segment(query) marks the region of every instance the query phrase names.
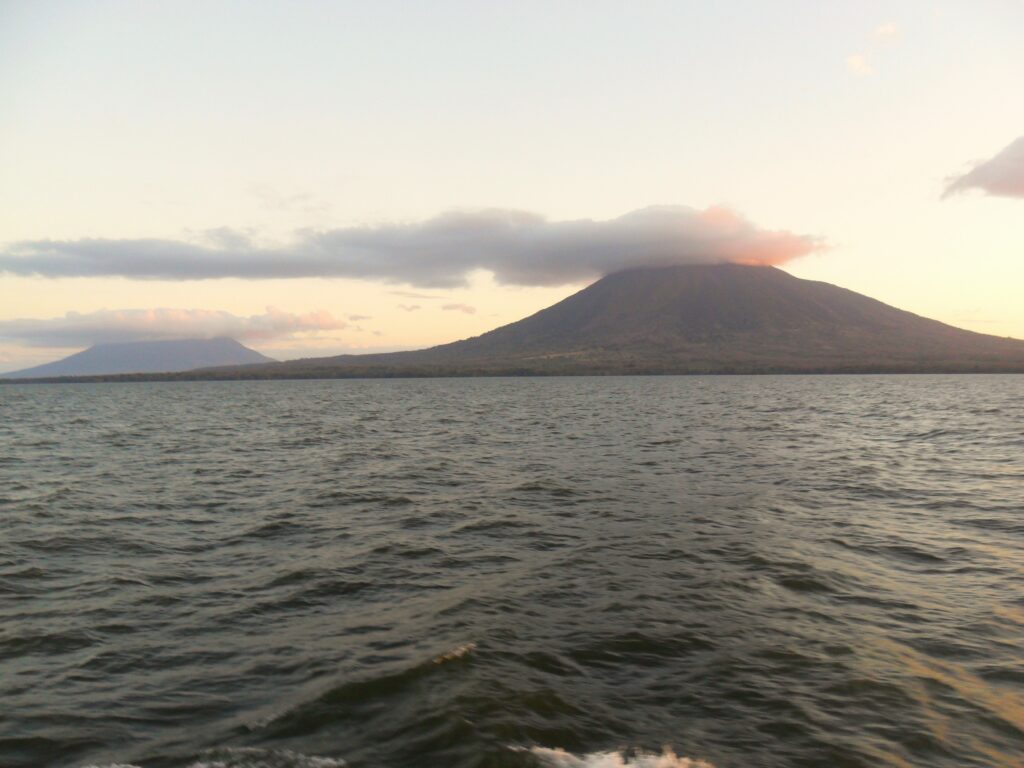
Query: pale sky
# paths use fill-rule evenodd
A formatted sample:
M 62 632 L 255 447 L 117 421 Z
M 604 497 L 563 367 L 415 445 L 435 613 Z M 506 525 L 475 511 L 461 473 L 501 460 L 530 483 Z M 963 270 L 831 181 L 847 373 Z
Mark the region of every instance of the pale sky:
M 832 282 L 911 311 L 973 330 L 1024 338 L 1024 174 L 1024 97 L 1024 3 L 1019 1 L 905 2 L 453 2 L 0 2 L 0 372 L 56 359 L 96 340 L 225 333 L 275 357 L 426 346 L 474 335 L 542 309 L 643 252 L 691 260 L 705 245 L 719 258 L 772 261 L 794 275 Z

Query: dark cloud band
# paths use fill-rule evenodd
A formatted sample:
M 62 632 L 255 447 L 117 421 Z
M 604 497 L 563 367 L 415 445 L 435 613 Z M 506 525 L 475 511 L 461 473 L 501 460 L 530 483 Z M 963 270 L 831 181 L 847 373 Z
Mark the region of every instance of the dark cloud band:
M 501 283 L 522 285 L 557 285 L 580 282 L 629 267 L 697 263 L 735 262 L 776 265 L 819 249 L 818 239 L 782 231 L 764 231 L 728 208 L 710 208 L 703 211 L 681 206 L 660 206 L 642 209 L 611 220 L 550 221 L 528 212 L 494 209 L 447 213 L 423 222 L 302 232 L 288 247 L 261 247 L 245 234 L 220 228 L 203 243 L 155 239 L 87 239 L 67 241 L 38 240 L 17 242 L 0 249 L 0 272 L 57 277 L 119 277 L 160 280 L 189 280 L 223 278 L 263 279 L 317 277 L 339 277 L 372 279 L 430 287 L 464 286 L 471 271 L 490 270 Z

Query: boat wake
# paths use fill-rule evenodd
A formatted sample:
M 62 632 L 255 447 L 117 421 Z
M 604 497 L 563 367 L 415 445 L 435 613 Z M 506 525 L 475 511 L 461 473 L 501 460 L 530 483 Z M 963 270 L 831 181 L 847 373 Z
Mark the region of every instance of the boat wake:
M 666 747 L 661 754 L 637 751 L 630 754 L 619 752 L 596 752 L 579 756 L 560 749 L 553 749 L 541 747 L 535 747 L 530 750 L 540 761 L 545 768 L 715 768 L 712 764 L 705 761 L 677 756 L 671 748 Z
M 347 765 L 343 759 L 321 756 L 306 755 L 290 750 L 275 750 L 255 748 L 220 748 L 204 753 L 200 759 L 188 764 L 188 768 L 342 768 Z M 83 768 L 141 768 L 131 764 L 116 763 L 101 766 L 91 765 Z

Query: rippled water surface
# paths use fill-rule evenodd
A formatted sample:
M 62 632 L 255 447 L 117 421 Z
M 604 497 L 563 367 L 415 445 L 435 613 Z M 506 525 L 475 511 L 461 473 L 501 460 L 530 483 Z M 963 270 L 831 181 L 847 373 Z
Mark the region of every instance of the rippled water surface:
M 717 767 L 1024 766 L 1024 377 L 854 377 L 850 376 L 276 382 L 5 386 L 0 392 L 0 766 L 100 765 L 328 768 L 335 766 L 684 766 L 703 759 Z

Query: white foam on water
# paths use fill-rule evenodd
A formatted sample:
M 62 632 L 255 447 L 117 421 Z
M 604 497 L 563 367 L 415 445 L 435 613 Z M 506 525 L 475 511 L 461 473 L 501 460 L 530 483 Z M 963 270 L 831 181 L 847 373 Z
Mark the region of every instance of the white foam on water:
M 288 750 L 272 750 L 256 748 L 225 748 L 210 751 L 207 757 L 192 764 L 189 768 L 340 768 L 347 763 L 339 758 L 307 755 Z
M 596 752 L 579 756 L 558 748 L 533 747 L 530 751 L 548 768 L 715 768 L 711 763 L 701 760 L 677 756 L 671 748 L 666 747 L 661 754 L 638 751 L 629 755 L 619 752 Z
M 207 757 L 190 764 L 188 768 L 341 768 L 347 765 L 343 759 L 330 757 L 306 755 L 289 750 L 272 750 L 256 748 L 223 748 L 210 750 Z M 113 763 L 102 765 L 87 765 L 82 768 L 142 768 L 133 764 Z
M 439 664 L 457 659 L 463 657 L 476 649 L 476 642 L 470 642 L 457 647 L 444 654 L 435 657 L 433 661 L 435 664 Z
M 290 710 L 286 710 L 277 711 L 255 718 L 247 723 L 243 723 L 244 727 L 250 731 L 254 731 L 265 728 L 276 721 L 288 714 Z

